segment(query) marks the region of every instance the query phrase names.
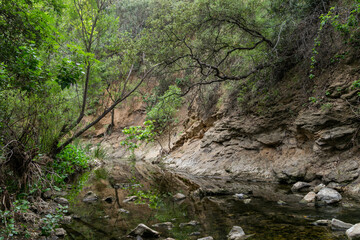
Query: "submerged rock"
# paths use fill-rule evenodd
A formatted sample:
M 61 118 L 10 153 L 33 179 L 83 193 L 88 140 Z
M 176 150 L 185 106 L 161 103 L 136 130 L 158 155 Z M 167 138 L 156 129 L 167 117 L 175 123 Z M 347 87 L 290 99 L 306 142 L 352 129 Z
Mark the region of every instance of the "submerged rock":
M 335 190 L 330 188 L 326 188 L 326 187 L 322 189 L 317 193 L 316 197 L 318 201 L 328 204 L 331 204 L 336 203 L 342 200 L 342 196 Z
M 140 224 L 128 234 L 131 236 L 136 237 L 138 236 L 146 238 L 155 238 L 159 237 L 160 233 L 150 228 L 144 224 Z
M 309 188 L 311 185 L 311 184 L 304 182 L 298 181 L 300 182 L 295 183 L 292 187 L 291 190 L 293 191 L 297 191 L 301 190 L 305 188 Z
M 331 225 L 332 229 L 337 230 L 346 230 L 352 227 L 354 225 L 352 224 L 343 222 L 343 221 L 333 218 L 331 221 Z
M 177 194 L 173 196 L 173 199 L 176 201 L 180 201 L 186 198 L 186 196 L 185 195 L 181 193 L 177 193 Z
M 91 191 L 89 191 L 85 196 L 82 201 L 87 203 L 96 202 L 98 200 L 98 196 L 94 193 Z
M 359 239 L 360 237 L 360 223 L 353 225 L 352 227 L 347 230 L 346 229 L 346 234 L 349 239 Z
M 245 238 L 246 236 L 246 235 L 243 230 L 240 226 L 233 226 L 233 227 L 227 236 L 228 238 L 228 240 L 241 240 Z

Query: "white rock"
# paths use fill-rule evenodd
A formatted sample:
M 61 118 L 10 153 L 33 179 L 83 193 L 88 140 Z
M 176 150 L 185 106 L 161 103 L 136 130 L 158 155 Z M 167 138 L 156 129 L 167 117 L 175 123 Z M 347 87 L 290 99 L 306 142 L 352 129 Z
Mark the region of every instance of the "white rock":
M 184 199 L 187 197 L 185 195 L 181 193 L 177 193 L 177 194 L 173 196 L 173 198 L 175 201 L 179 201 Z
M 138 236 L 150 238 L 155 238 L 159 236 L 160 235 L 159 232 L 156 231 L 150 228 L 144 224 L 139 224 L 136 228 L 131 231 L 129 235 L 134 237 Z
M 198 239 L 196 240 L 213 240 L 213 237 L 209 236 L 207 237 L 206 237 Z
M 353 239 L 360 238 L 360 223 L 359 223 L 357 224 L 356 224 L 350 228 L 346 231 L 346 234 L 349 239 Z
M 240 226 L 233 226 L 233 227 L 227 236 L 228 238 L 228 240 L 239 240 L 244 239 L 246 235 L 243 230 Z
M 337 203 L 338 202 L 342 200 L 342 196 L 335 190 L 330 188 L 326 188 L 326 187 L 322 189 L 317 193 L 317 200 L 318 200 L 327 204 Z
M 332 229 L 339 230 L 346 230 L 352 227 L 353 225 L 354 224 L 346 223 L 337 219 L 333 218 L 331 221 L 331 225 Z
M 298 182 L 294 184 L 291 189 L 293 191 L 298 191 L 304 188 L 310 187 L 311 185 L 311 184 L 304 182 Z
M 312 203 L 315 202 L 316 198 L 316 193 L 314 192 L 309 192 L 307 195 L 306 194 L 302 200 L 302 202 L 308 203 Z

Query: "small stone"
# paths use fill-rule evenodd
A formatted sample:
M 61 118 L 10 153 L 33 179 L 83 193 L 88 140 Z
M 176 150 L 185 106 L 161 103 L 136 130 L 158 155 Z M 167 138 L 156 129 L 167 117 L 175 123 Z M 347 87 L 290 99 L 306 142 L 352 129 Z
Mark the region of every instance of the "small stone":
M 325 187 L 318 192 L 316 196 L 317 200 L 319 200 L 319 201 L 327 204 L 331 204 L 336 203 L 342 200 L 342 196 L 336 190 L 329 188 L 327 188 Z
M 169 230 L 170 230 L 175 226 L 170 222 L 162 222 L 164 223 L 159 223 L 152 225 L 152 227 L 165 228 Z
M 180 228 L 188 226 L 195 226 L 199 225 L 199 222 L 198 222 L 194 220 L 191 221 L 187 223 L 180 223 L 179 226 Z
M 118 209 L 119 214 L 120 213 L 128 214 L 131 213 L 127 210 L 122 208 L 120 209 Z
M 167 238 L 164 240 L 176 240 L 173 238 Z
M 246 204 L 249 204 L 251 201 L 251 199 L 245 199 L 242 201 Z
M 206 237 L 197 239 L 198 240 L 214 240 L 213 237 L 209 236 Z
M 332 229 L 337 230 L 346 230 L 352 227 L 353 225 L 354 224 L 346 223 L 337 219 L 333 218 L 331 221 L 331 225 Z
M 279 205 L 286 205 L 288 204 L 284 201 L 280 200 L 276 203 Z
M 68 205 L 69 203 L 69 202 L 66 198 L 60 197 L 58 197 L 54 199 L 55 202 L 60 204 L 63 205 Z
M 176 201 L 180 201 L 186 198 L 186 196 L 185 195 L 181 193 L 177 193 L 177 194 L 173 196 L 173 199 Z
M 66 235 L 66 231 L 62 228 L 56 228 L 55 231 L 55 235 L 61 237 Z
M 342 190 L 342 186 L 338 183 L 332 182 L 328 184 L 327 187 L 330 188 L 334 189 L 338 191 L 341 191 Z
M 246 199 L 249 197 L 245 194 L 241 193 L 239 194 L 235 194 L 234 197 L 238 199 Z
M 227 236 L 228 238 L 228 240 L 239 240 L 244 239 L 245 235 L 246 236 L 243 230 L 240 226 L 233 226 L 233 227 Z
M 314 203 L 316 199 L 316 193 L 314 192 L 310 192 L 305 196 L 304 197 L 301 201 L 301 203 Z
M 320 183 L 320 184 L 315 187 L 314 187 L 313 191 L 316 193 L 317 193 L 321 190 L 326 187 L 323 183 Z
M 134 201 L 139 197 L 135 196 L 129 196 L 131 197 L 127 197 L 124 201 L 123 199 L 123 203 L 126 203 Z
M 294 191 L 298 191 L 302 189 L 307 188 L 311 186 L 311 184 L 304 182 L 300 182 L 300 181 L 296 183 L 292 186 L 291 190 Z
M 98 200 L 98 196 L 94 193 L 91 191 L 89 191 L 85 196 L 82 201 L 87 203 L 96 202 Z
M 360 223 L 353 225 L 352 227 L 347 230 L 346 229 L 346 234 L 349 239 L 355 239 L 360 238 Z
M 199 232 L 193 232 L 188 235 L 190 236 L 198 236 L 202 234 Z
M 313 223 L 313 224 L 317 226 L 330 226 L 331 222 L 330 220 L 318 220 Z
M 61 222 L 64 224 L 70 224 L 72 220 L 72 217 L 70 216 L 64 216 Z
M 104 201 L 110 204 L 114 201 L 114 198 L 111 196 L 109 196 L 105 198 Z
M 138 226 L 129 233 L 129 235 L 134 237 L 139 236 L 146 238 L 155 238 L 159 237 L 160 233 L 150 228 L 144 224 L 139 224 Z

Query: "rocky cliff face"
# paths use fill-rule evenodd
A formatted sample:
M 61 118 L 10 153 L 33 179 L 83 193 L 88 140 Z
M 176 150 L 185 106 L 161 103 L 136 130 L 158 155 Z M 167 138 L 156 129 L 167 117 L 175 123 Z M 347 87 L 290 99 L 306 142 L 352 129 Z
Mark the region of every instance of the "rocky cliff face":
M 230 176 L 247 180 L 293 182 L 298 180 L 313 181 L 336 184 L 354 195 L 360 193 L 359 174 L 360 155 L 358 149 L 360 121 L 358 112 L 359 90 L 352 88 L 352 83 L 359 78 L 360 72 L 358 61 L 347 61 L 351 63 L 337 66 L 326 74 L 322 74 L 313 85 L 317 87 L 317 97 L 312 98 L 312 103 L 297 101 L 299 94 L 295 89 L 300 89 L 299 83 L 281 94 L 281 98 L 271 112 L 271 114 L 263 115 L 251 113 L 244 114 L 231 110 L 209 123 L 199 120 L 192 123 L 174 145 L 176 149 L 164 160 L 170 167 L 199 175 L 209 175 Z

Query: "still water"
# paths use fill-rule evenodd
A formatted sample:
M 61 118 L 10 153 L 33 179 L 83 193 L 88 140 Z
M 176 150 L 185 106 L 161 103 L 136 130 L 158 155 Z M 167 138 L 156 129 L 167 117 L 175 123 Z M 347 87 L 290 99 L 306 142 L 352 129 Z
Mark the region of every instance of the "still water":
M 121 185 L 114 185 L 114 178 L 106 174 L 92 174 L 87 181 L 81 193 L 73 199 L 70 210 L 74 218 L 70 225 L 64 226 L 68 233 L 67 239 L 127 239 L 127 234 L 141 222 L 161 233 L 161 238 L 171 237 L 178 240 L 185 239 L 197 239 L 202 237 L 211 236 L 216 240 L 227 239 L 227 235 L 233 226 L 241 226 L 247 235 L 249 240 L 284 239 L 301 239 L 305 240 L 316 239 L 347 239 L 343 231 L 334 231 L 330 227 L 316 226 L 312 224 L 315 220 L 336 218 L 340 220 L 354 224 L 360 222 L 360 209 L 358 203 L 345 199 L 339 206 L 325 206 L 319 207 L 300 204 L 299 201 L 305 193 L 295 194 L 290 191 L 288 186 L 282 186 L 266 183 L 253 183 L 234 181 L 238 186 L 237 190 L 225 191 L 220 194 L 199 194 L 189 194 L 188 189 L 183 190 L 188 195 L 184 201 L 178 202 L 173 201 L 172 195 L 182 190 L 178 186 L 173 189 L 169 187 L 173 178 L 167 179 L 167 186 L 163 186 L 151 178 L 142 177 L 141 184 L 131 180 L 123 178 Z M 124 199 L 129 195 L 129 185 L 137 195 L 141 195 L 146 186 L 150 189 L 158 189 L 159 191 L 154 190 L 145 197 L 153 197 L 156 201 L 156 208 L 150 208 L 148 199 L 136 202 L 123 203 Z M 94 192 L 98 196 L 98 200 L 91 203 L 84 203 L 82 200 L 85 194 L 90 191 Z M 231 195 L 235 191 L 244 191 L 252 199 L 247 203 Z M 170 222 L 174 225 L 171 229 L 154 227 L 152 225 L 163 222 Z M 194 219 L 198 224 L 194 226 L 179 227 L 181 223 L 186 223 Z M 108 196 L 112 199 L 111 203 L 104 201 Z M 287 203 L 280 205 L 276 200 L 281 200 Z M 213 178 L 207 184 L 213 186 Z M 125 208 L 129 213 L 118 211 Z M 208 181 L 204 177 L 201 181 Z

